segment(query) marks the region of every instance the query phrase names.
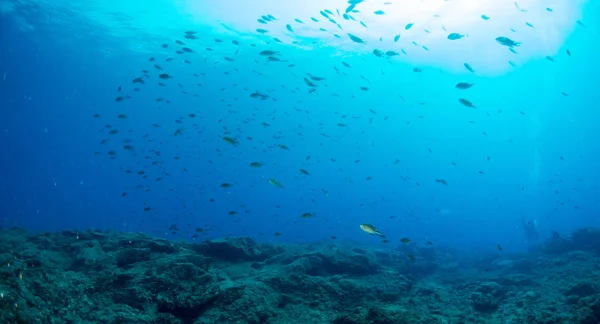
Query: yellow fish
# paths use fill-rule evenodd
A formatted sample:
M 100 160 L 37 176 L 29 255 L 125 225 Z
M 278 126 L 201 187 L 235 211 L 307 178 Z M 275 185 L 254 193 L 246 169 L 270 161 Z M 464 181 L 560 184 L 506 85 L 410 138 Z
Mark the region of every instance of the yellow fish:
M 377 235 L 383 237 L 385 237 L 385 235 L 376 229 L 373 225 L 369 224 L 360 224 L 360 228 L 365 232 L 372 235 Z
M 274 178 L 270 178 L 269 180 L 268 178 L 268 182 L 272 185 L 278 188 L 284 188 L 284 186 L 275 179 Z

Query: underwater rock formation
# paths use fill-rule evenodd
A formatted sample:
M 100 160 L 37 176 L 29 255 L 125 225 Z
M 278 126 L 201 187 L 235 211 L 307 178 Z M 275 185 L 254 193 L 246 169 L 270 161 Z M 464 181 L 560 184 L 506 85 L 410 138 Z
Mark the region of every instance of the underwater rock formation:
M 240 323 L 329 323 L 334 324 L 383 323 L 567 323 L 600 324 L 600 231 L 593 229 L 577 230 L 569 237 L 553 237 L 527 254 L 478 255 L 450 253 L 441 247 L 418 248 L 414 259 L 407 260 L 402 249 L 386 249 L 370 248 L 347 242 L 285 245 L 259 243 L 250 238 L 225 238 L 196 243 L 174 242 L 141 234 L 92 231 L 66 231 L 55 233 L 29 233 L 20 229 L 0 230 L 0 323 L 172 323 L 177 324 Z

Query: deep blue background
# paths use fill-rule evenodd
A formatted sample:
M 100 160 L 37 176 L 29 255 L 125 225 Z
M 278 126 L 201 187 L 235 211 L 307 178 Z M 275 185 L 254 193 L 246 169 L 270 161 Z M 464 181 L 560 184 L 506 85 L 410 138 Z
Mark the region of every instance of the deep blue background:
M 182 39 L 184 29 L 170 39 L 148 38 L 142 41 L 155 45 L 155 52 L 131 51 L 126 40 L 102 36 L 104 29 L 82 20 L 76 29 L 86 37 L 81 39 L 71 34 L 70 28 L 45 22 L 43 12 L 26 9 L 1 16 L 0 67 L 7 77 L 0 85 L 2 169 L 0 176 L 0 226 L 21 226 L 31 230 L 85 229 L 89 228 L 141 231 L 172 238 L 189 239 L 197 226 L 205 229 L 200 238 L 243 234 L 264 240 L 309 241 L 336 237 L 380 244 L 358 229 L 359 223 L 371 223 L 387 234 L 394 247 L 401 236 L 422 243 L 429 240 L 465 248 L 495 248 L 497 242 L 515 250 L 527 246 L 520 227 L 521 219 L 537 220 L 543 237 L 553 230 L 567 232 L 580 226 L 598 226 L 598 200 L 599 160 L 598 65 L 595 55 L 599 38 L 593 21 L 586 21 L 588 28 L 577 28 L 557 57 L 555 65 L 541 57 L 505 76 L 481 78 L 447 73 L 416 75 L 403 62 L 365 64 L 362 57 L 347 56 L 344 60 L 352 63 L 355 80 L 335 74 L 327 57 L 328 49 L 309 51 L 282 49 L 285 59 L 298 65 L 293 69 L 263 63 L 259 50 L 277 48 L 276 44 L 252 46 L 242 39 L 238 56 L 230 35 L 208 34 L 191 46 L 197 53 L 188 56 L 193 63 L 186 66 L 175 53 L 175 39 Z M 165 88 L 156 86 L 157 74 L 148 60 L 152 56 L 175 77 Z M 307 72 L 328 78 L 315 96 L 303 82 Z M 146 68 L 152 76 L 139 93 L 132 92 L 131 80 Z M 538 147 L 541 169 L 539 179 L 532 184 L 533 148 Z M 468 94 L 456 94 L 453 85 L 461 80 L 478 83 Z M 477 102 L 478 110 L 472 111 L 455 103 L 459 95 Z M 373 77 L 369 92 L 358 90 L 362 73 Z M 214 47 L 224 55 L 203 60 L 204 46 Z M 36 30 L 22 30 L 16 15 L 25 15 Z M 248 96 L 257 90 L 278 100 L 259 101 Z M 398 82 L 377 81 L 379 66 L 388 70 L 386 77 Z M 117 86 L 132 98 L 116 104 Z M 222 140 L 223 135 L 238 138 L 241 144 L 235 148 Z M 123 139 L 132 139 L 134 153 L 122 150 Z M 268 178 L 275 178 L 285 185 L 284 190 L 269 185 Z M 107 135 L 106 123 L 120 130 L 118 136 Z M 160 105 L 154 100 L 159 96 L 171 100 L 171 105 Z M 260 170 L 248 167 L 253 160 L 266 163 Z M 182 83 L 185 89 L 199 96 L 183 95 L 176 83 Z M 537 143 L 530 137 L 534 128 L 541 127 Z M 302 220 L 301 213 L 316 212 L 316 218 Z M 170 66 L 162 61 L 169 55 L 178 61 Z M 179 126 L 184 126 L 183 136 L 172 136 Z M 114 161 L 107 157 L 109 149 L 118 152 Z M 226 45 L 212 44 L 213 38 L 223 38 Z M 448 180 L 448 187 L 435 182 L 436 177 Z M 234 64 L 223 61 L 222 56 L 236 57 Z M 311 171 L 310 177 L 298 173 L 299 167 Z M 276 144 L 285 144 L 291 151 L 278 150 Z M 117 114 L 128 114 L 127 121 L 116 118 Z M 177 223 L 179 234 L 167 229 Z M 400 100 L 397 91 L 408 98 L 409 103 Z M 142 169 L 149 179 L 134 174 Z M 220 188 L 221 183 L 233 183 L 231 188 Z M 565 53 L 567 47 L 574 53 L 569 59 Z M 199 115 L 194 119 L 186 117 L 190 112 Z M 196 79 L 192 73 L 207 73 Z M 158 158 L 152 150 L 162 151 Z

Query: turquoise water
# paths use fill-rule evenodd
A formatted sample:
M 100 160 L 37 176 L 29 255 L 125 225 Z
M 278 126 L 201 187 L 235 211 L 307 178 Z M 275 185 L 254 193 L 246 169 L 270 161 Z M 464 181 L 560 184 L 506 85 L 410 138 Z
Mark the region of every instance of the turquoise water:
M 171 239 L 196 240 L 226 236 L 249 236 L 262 241 L 289 242 L 325 240 L 352 240 L 367 244 L 396 246 L 403 237 L 417 244 L 442 244 L 460 248 L 520 250 L 532 243 L 523 235 L 522 221 L 536 221 L 541 240 L 553 231 L 567 233 L 576 228 L 598 225 L 598 111 L 597 44 L 600 39 L 597 3 L 581 1 L 476 2 L 468 1 L 366 1 L 352 5 L 344 1 L 310 1 L 299 3 L 229 1 L 199 1 L 98 2 L 2 1 L 0 69 L 2 73 L 0 123 L 3 166 L 0 182 L 3 227 L 17 226 L 32 230 L 101 229 L 144 232 Z M 360 229 L 359 224 L 370 224 L 386 235 L 387 242 Z M 504 36 L 520 44 L 510 47 L 497 39 Z

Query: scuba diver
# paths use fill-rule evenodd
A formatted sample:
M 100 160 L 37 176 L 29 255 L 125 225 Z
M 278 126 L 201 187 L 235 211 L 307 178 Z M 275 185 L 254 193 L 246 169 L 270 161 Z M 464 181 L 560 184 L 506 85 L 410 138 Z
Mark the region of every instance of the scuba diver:
M 522 226 L 523 230 L 528 242 L 534 241 L 538 238 L 537 221 L 535 220 L 528 220 L 522 219 Z

